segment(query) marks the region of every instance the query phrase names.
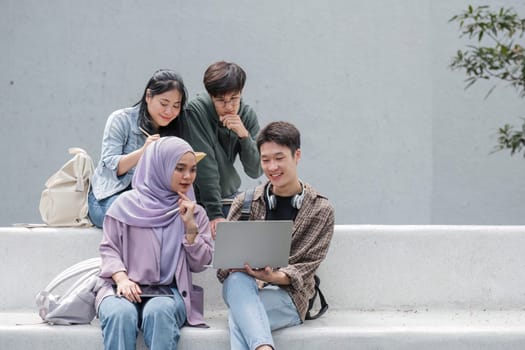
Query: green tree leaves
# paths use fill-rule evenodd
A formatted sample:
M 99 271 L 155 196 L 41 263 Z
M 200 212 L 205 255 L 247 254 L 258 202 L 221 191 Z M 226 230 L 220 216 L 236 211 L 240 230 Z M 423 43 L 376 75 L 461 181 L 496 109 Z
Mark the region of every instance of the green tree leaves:
M 506 82 L 514 87 L 521 98 L 525 97 L 525 50 L 521 42 L 525 31 L 525 19 L 519 17 L 513 8 L 501 8 L 495 11 L 488 6 L 479 6 L 474 8 L 470 5 L 467 10 L 460 14 L 453 16 L 448 22 L 457 22 L 460 32 L 460 37 L 466 37 L 475 43 L 469 45 L 463 50 L 458 50 L 449 67 L 450 69 L 463 71 L 467 75 L 465 89 L 470 87 L 479 80 L 493 80 Z M 520 129 L 507 124 L 498 130 L 498 143 L 494 150 L 510 149 L 511 154 L 525 150 L 525 122 Z M 493 85 L 485 97 L 486 99 L 497 85 Z

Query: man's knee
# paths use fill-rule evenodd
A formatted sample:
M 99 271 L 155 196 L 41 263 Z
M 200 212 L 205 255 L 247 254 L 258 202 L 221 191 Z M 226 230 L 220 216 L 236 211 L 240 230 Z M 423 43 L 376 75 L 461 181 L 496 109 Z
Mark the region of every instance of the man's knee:
M 225 290 L 229 290 L 233 288 L 248 287 L 250 287 L 255 284 L 254 278 L 242 272 L 233 272 L 228 275 L 228 277 L 224 280 L 223 285 L 223 289 Z
M 224 280 L 223 285 L 223 298 L 227 305 L 229 305 L 229 299 L 235 300 L 243 295 L 253 293 L 258 293 L 258 288 L 254 278 L 242 272 L 233 272 Z

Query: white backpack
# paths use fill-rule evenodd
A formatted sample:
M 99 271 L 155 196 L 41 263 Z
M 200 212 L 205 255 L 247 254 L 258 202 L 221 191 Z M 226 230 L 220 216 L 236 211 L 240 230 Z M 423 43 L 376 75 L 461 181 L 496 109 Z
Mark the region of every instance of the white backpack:
M 42 192 L 40 201 L 39 210 L 43 221 L 50 226 L 92 226 L 88 216 L 88 204 L 87 200 L 90 187 L 90 179 L 94 171 L 94 166 L 92 158 L 82 148 L 71 148 L 67 151 L 75 156 L 67 162 L 54 174 L 45 183 L 46 189 Z
M 79 262 L 63 271 L 54 278 L 45 288 L 36 295 L 35 299 L 40 317 L 47 323 L 59 325 L 85 324 L 89 323 L 94 319 L 96 314 L 95 305 L 95 298 L 97 292 L 105 282 L 99 276 L 101 259 L 98 257 Z M 53 294 L 52 292 L 58 287 L 66 282 L 73 283 L 62 295 Z M 79 276 L 74 283 L 73 278 Z

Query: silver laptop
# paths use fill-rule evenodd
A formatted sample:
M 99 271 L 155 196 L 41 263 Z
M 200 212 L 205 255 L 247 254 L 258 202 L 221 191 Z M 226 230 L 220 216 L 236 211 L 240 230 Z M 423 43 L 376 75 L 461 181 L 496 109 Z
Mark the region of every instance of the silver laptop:
M 225 221 L 217 223 L 217 231 L 213 256 L 212 267 L 225 269 L 230 268 L 243 268 L 246 262 L 253 268 L 264 268 L 265 266 L 280 267 L 287 266 L 290 251 L 293 222 L 287 220 L 285 221 Z

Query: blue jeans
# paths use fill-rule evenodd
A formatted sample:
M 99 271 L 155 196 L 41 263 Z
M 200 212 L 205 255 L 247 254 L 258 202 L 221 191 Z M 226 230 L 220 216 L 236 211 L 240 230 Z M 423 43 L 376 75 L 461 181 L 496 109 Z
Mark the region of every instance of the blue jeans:
M 177 344 L 180 337 L 180 328 L 184 325 L 186 318 L 186 312 L 183 300 L 179 293 L 175 290 L 174 297 L 163 296 L 150 298 L 143 298 L 141 304 L 135 304 L 122 297 L 110 296 L 104 298 L 99 307 L 99 317 L 102 329 L 104 346 L 105 350 L 135 350 L 138 330 L 142 331 L 146 346 L 151 350 L 173 350 L 177 348 Z
M 91 222 L 98 228 L 102 228 L 103 223 L 105 215 L 110 206 L 114 201 L 122 192 L 120 192 L 104 199 L 99 201 L 96 198 L 91 190 L 88 195 L 88 215 Z
M 251 350 L 265 344 L 270 345 L 275 348 L 271 332 L 277 329 L 299 325 L 302 321 L 294 304 L 289 294 L 278 286 L 270 285 L 260 290 L 257 285 L 254 278 L 242 272 L 232 272 L 223 283 L 223 298 L 229 309 L 229 325 L 231 349 L 236 350 L 244 349 Z

